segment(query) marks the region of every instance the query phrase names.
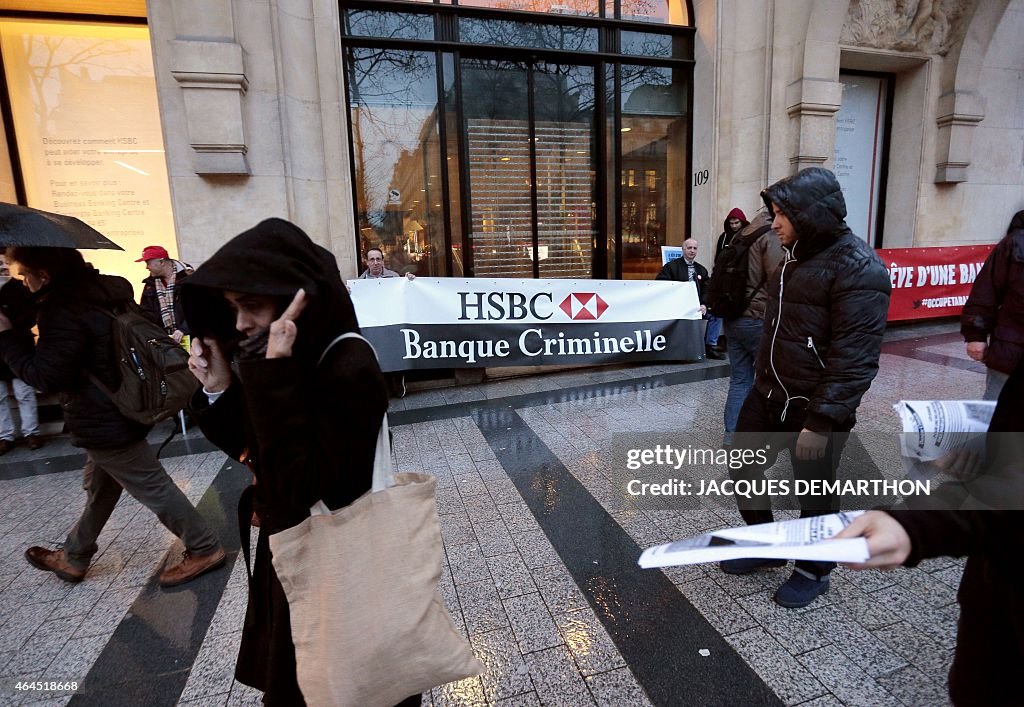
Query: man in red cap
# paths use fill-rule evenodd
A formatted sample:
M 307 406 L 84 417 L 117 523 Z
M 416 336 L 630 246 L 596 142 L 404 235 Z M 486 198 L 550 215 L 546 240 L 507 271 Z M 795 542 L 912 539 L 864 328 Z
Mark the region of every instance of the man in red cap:
M 163 327 L 168 334 L 178 343 L 189 332 L 176 293 L 177 286 L 192 272 L 191 266 L 170 258 L 167 250 L 161 246 L 152 245 L 144 248 L 141 257 L 135 262 L 144 262 L 151 276 L 143 280 L 144 287 L 140 301 L 140 306 L 146 316 Z

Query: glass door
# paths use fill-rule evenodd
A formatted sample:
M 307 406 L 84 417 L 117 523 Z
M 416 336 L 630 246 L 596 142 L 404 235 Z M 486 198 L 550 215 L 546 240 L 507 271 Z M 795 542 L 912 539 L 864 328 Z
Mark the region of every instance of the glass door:
M 460 61 L 466 159 L 468 178 L 469 243 L 473 275 L 480 277 L 592 278 L 597 227 L 595 197 L 595 72 L 592 67 L 541 62 L 513 62 L 465 58 Z

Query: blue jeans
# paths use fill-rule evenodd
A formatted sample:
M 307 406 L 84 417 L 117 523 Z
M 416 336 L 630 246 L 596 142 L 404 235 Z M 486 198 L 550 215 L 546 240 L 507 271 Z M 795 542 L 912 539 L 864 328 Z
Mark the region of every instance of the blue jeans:
M 724 412 L 725 443 L 730 445 L 742 406 L 754 383 L 754 366 L 763 328 L 763 320 L 748 318 L 739 318 L 726 321 L 725 326 L 727 341 L 727 349 L 731 370 L 730 382 Z
M 705 340 L 706 346 L 716 346 L 721 333 L 723 320 L 713 315 L 706 315 L 707 323 Z

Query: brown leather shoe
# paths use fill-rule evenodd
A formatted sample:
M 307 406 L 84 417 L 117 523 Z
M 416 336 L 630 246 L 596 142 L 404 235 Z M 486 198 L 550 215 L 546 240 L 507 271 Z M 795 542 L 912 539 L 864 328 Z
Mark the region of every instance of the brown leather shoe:
M 161 587 L 172 587 L 189 581 L 224 564 L 226 559 L 226 554 L 222 547 L 214 551 L 200 555 L 196 555 L 186 550 L 182 554 L 182 562 L 161 572 L 158 580 Z
M 42 547 L 34 546 L 25 550 L 25 556 L 28 562 L 38 569 L 55 573 L 60 579 L 72 583 L 80 582 L 85 578 L 86 570 L 75 567 L 68 562 L 65 556 L 64 550 L 49 550 Z
M 9 440 L 4 439 L 0 439 L 0 455 L 6 454 L 14 448 L 14 442 Z
M 30 435 L 25 438 L 26 446 L 31 450 L 37 450 L 44 446 L 44 440 L 36 435 Z

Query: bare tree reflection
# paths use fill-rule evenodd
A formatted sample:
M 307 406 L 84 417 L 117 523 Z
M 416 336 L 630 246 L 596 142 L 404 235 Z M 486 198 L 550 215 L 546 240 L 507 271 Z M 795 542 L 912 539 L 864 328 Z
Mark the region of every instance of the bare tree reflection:
M 433 53 L 409 51 L 361 48 L 351 50 L 349 79 L 352 110 L 353 140 L 356 159 L 356 194 L 362 229 L 370 228 L 379 234 L 385 227 L 387 192 L 395 169 L 402 155 L 415 152 L 423 121 L 436 114 L 435 58 Z
M 38 123 L 43 133 L 55 133 L 58 127 L 53 122 L 55 114 L 60 108 L 65 75 L 71 75 L 77 80 L 103 80 L 110 75 L 129 76 L 152 76 L 152 68 L 138 63 L 138 55 L 131 43 L 121 40 L 34 34 L 25 33 L 4 48 L 12 53 L 12 64 L 24 66 L 28 69 L 24 74 L 31 104 L 35 106 Z

